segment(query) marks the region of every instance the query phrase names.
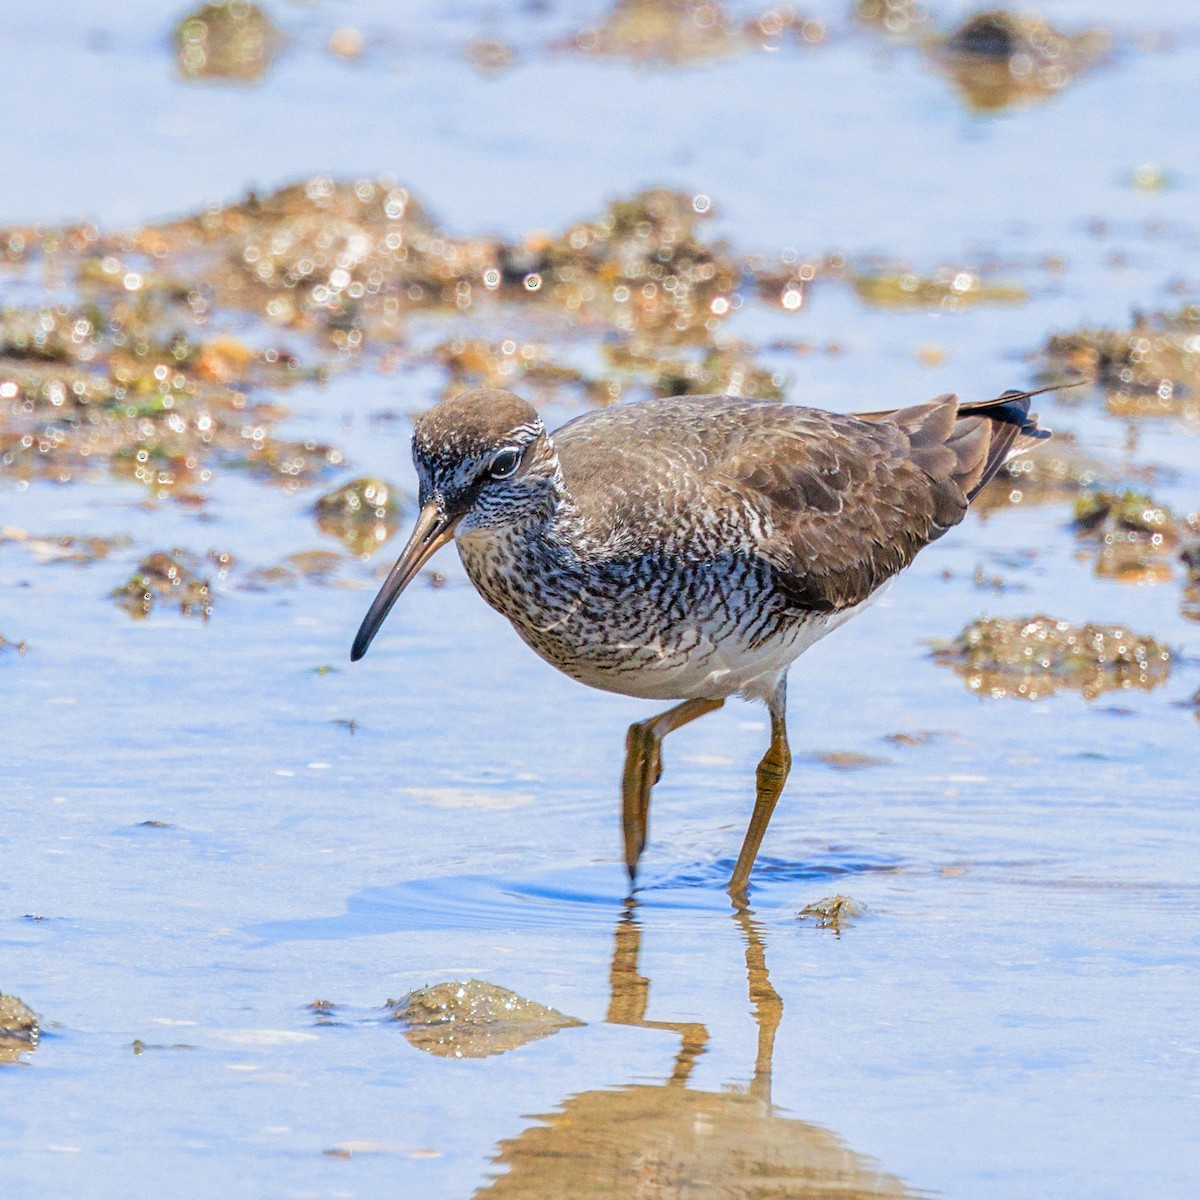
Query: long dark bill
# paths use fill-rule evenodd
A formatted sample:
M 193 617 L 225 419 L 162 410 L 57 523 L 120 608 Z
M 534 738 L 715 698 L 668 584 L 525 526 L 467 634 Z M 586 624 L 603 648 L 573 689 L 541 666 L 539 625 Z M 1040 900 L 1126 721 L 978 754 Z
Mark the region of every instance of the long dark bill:
M 357 661 L 363 657 L 390 610 L 405 588 L 437 550 L 452 540 L 457 519 L 445 516 L 433 502 L 422 508 L 409 540 L 369 609 L 357 633 L 351 651 L 351 661 Z

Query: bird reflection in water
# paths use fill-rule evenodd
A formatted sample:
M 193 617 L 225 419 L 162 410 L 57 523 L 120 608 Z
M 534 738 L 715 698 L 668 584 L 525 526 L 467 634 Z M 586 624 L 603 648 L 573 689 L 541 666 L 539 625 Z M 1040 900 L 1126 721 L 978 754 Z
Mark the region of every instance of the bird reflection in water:
M 475 1193 L 475 1200 L 595 1200 L 601 1197 L 653 1197 L 657 1200 L 870 1200 L 914 1197 L 900 1180 L 879 1170 L 872 1160 L 852 1150 L 827 1128 L 779 1115 L 771 1101 L 772 1056 L 784 1003 L 768 977 L 761 927 L 747 908 L 733 914 L 744 940 L 750 1002 L 759 1034 L 752 1081 L 745 1091 L 704 1091 L 687 1087 L 688 1080 L 710 1037 L 703 1023 L 646 1020 L 650 981 L 638 971 L 641 931 L 632 903 L 618 922 L 610 977 L 611 997 L 606 1019 L 611 1024 L 674 1031 L 682 1039 L 672 1072 L 666 1082 L 592 1090 L 567 1098 L 557 1112 L 538 1116 L 539 1123 L 500 1143 L 493 1163 L 505 1171 Z

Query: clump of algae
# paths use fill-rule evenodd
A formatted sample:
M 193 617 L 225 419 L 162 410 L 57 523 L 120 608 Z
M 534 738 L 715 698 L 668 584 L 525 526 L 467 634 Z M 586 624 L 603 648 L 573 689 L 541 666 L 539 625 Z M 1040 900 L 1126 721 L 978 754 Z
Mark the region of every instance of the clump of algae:
M 387 1002 L 394 1017 L 406 1025 L 406 1037 L 416 1048 L 442 1057 L 475 1058 L 498 1054 L 550 1035 L 565 1027 L 580 1026 L 581 1022 L 499 986 L 477 979 L 451 981 L 412 991 L 400 1000 Z
M 1036 452 L 1019 454 L 1009 459 L 971 505 L 982 512 L 1015 505 L 1073 502 L 1083 493 L 1089 493 L 1098 488 L 1113 488 L 1125 476 L 1139 478 L 1153 473 L 1121 470 L 1088 452 L 1071 433 L 1056 430 L 1052 441 L 1038 446 Z
M 886 308 L 920 308 L 935 307 L 956 309 L 979 303 L 1023 303 L 1029 296 L 1021 286 L 986 281 L 972 271 L 954 268 L 942 268 L 932 276 L 922 276 L 912 272 L 859 274 L 852 276 L 852 285 L 859 298 L 868 305 Z
M 852 13 L 857 25 L 886 37 L 891 43 L 917 47 L 936 70 L 948 79 L 967 108 L 983 114 L 1036 103 L 1058 93 L 1077 77 L 1108 59 L 1114 39 L 1106 29 L 1093 28 L 1074 33 L 1063 32 L 1036 15 L 997 9 L 970 14 L 956 29 L 937 29 L 926 7 L 914 0 L 857 0 Z
M 142 484 L 154 495 L 202 502 L 201 489 L 221 466 L 239 466 L 288 488 L 314 482 L 342 459 L 332 447 L 277 438 L 273 429 L 286 411 L 246 398 L 253 388 L 289 386 L 299 374 L 293 357 L 273 349 L 258 351 L 229 336 L 207 337 L 169 298 L 121 292 L 77 306 L 61 305 L 0 312 L 0 463 L 12 478 L 64 481 L 105 473 Z
M 319 498 L 313 509 L 318 528 L 324 533 L 336 538 L 354 554 L 368 556 L 394 535 L 398 528 L 400 507 L 396 498 L 398 490 L 383 480 L 371 476 L 353 479 Z
M 883 34 L 889 38 L 899 40 L 915 40 L 932 35 L 929 10 L 916 0 L 856 0 L 852 14 L 856 24 Z
M 1096 574 L 1129 582 L 1154 582 L 1172 576 L 1171 555 L 1181 543 L 1182 525 L 1171 511 L 1145 494 L 1132 491 L 1121 492 L 1087 491 L 1076 499 L 1074 510 L 1074 528 L 1077 535 L 1096 549 Z
M 827 37 L 824 21 L 802 15 L 789 6 L 775 6 L 745 20 L 737 20 L 722 5 L 711 0 L 618 0 L 600 23 L 577 32 L 560 48 L 590 56 L 621 59 L 645 66 L 678 67 L 702 64 L 756 50 L 777 50 L 785 43 L 803 46 L 819 45 Z
M 35 1013 L 17 997 L 0 993 L 0 1064 L 9 1064 L 17 1062 L 23 1054 L 35 1050 L 40 1039 L 40 1027 Z
M 182 78 L 188 80 L 216 79 L 244 83 L 257 82 L 264 76 L 283 39 L 263 9 L 247 0 L 218 0 L 204 5 L 181 20 L 173 33 L 177 69 Z
M 850 926 L 860 917 L 867 913 L 867 905 L 850 897 L 839 893 L 806 905 L 797 916 L 797 920 L 813 922 L 817 928 L 828 929 L 837 934 Z
M 1136 634 L 1121 626 L 1093 624 L 1077 625 L 1040 615 L 1026 618 L 985 618 L 968 625 L 953 641 L 934 646 L 935 660 L 954 669 L 973 691 L 996 697 L 1012 696 L 1034 701 L 1061 691 L 1076 691 L 1089 700 L 1109 690 L 1132 689 L 1149 690 L 1167 681 L 1172 659 L 1169 648 L 1150 637 Z
M 1056 377 L 1066 374 L 1082 375 L 1104 389 L 1108 410 L 1117 416 L 1138 417 L 1168 416 L 1200 421 L 1200 307 L 1191 304 L 1173 312 L 1135 313 L 1128 329 L 1086 328 L 1050 337 L 1041 352 L 1048 376 Z
M 1080 74 L 1103 61 L 1111 48 L 1112 38 L 1105 30 L 1093 29 L 1074 34 L 1063 33 L 1035 15 L 993 10 L 972 15 L 957 29 L 930 47 L 931 59 L 951 81 L 970 109 L 982 112 L 996 111 L 1018 104 L 1029 104 L 1058 93 Z
M 155 551 L 143 558 L 131 578 L 112 591 L 112 596 L 130 616 L 139 619 L 148 616 L 155 606 L 165 600 L 177 605 L 183 616 L 198 616 L 206 621 L 213 613 L 213 593 L 210 579 L 200 575 L 201 559 L 182 549 L 176 548 L 168 551 Z

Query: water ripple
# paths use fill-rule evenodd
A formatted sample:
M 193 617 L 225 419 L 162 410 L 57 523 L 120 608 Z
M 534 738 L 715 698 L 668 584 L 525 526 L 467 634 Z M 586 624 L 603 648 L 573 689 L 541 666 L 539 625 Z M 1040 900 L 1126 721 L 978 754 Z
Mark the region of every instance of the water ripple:
M 415 880 L 364 890 L 350 897 L 344 913 L 329 917 L 261 923 L 246 931 L 267 943 L 439 930 L 501 930 L 609 928 L 628 903 L 624 871 L 614 864 L 565 869 L 517 879 L 476 875 Z M 764 857 L 757 864 L 750 899 L 756 910 L 794 909 L 799 901 L 795 890 L 781 885 L 837 879 L 849 875 L 896 872 L 902 868 L 898 859 L 836 849 L 795 861 Z M 647 871 L 634 896 L 639 908 L 725 912 L 731 907 L 724 886 L 733 868 L 733 859 L 691 863 L 661 872 Z

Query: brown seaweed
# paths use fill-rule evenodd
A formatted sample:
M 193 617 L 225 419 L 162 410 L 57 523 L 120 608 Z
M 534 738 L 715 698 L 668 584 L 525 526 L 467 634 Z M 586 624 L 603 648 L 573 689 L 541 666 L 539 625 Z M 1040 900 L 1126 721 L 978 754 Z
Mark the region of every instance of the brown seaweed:
M 968 625 L 953 641 L 934 646 L 934 660 L 955 670 L 972 691 L 998 698 L 1012 696 L 1035 701 L 1060 691 L 1075 691 L 1090 700 L 1107 691 L 1126 689 L 1150 690 L 1167 681 L 1172 660 L 1171 650 L 1153 638 L 1133 633 L 1122 626 L 1091 624 L 1080 626 L 1040 615 L 1026 618 L 985 618 Z

